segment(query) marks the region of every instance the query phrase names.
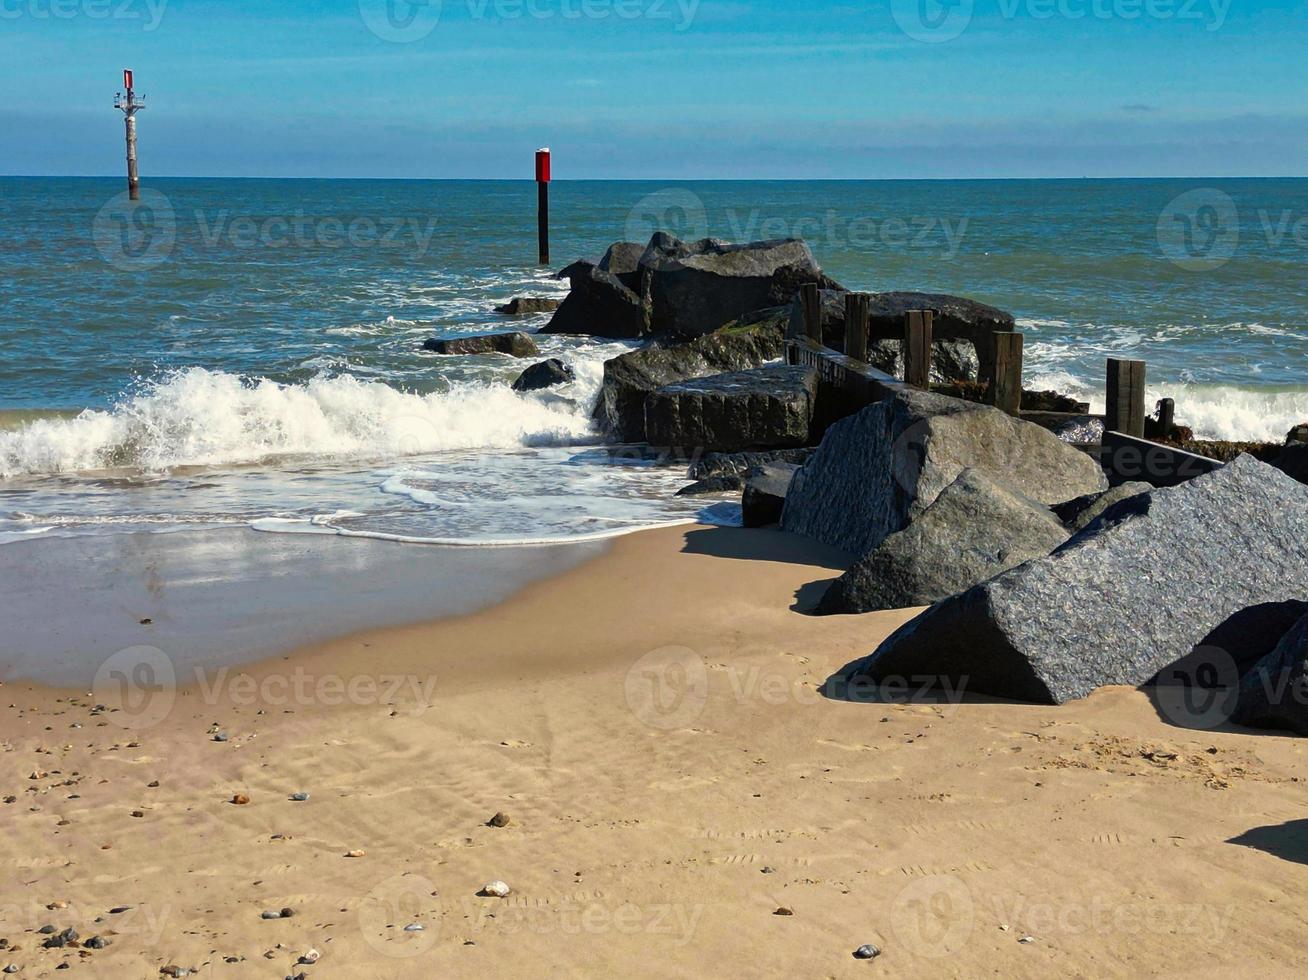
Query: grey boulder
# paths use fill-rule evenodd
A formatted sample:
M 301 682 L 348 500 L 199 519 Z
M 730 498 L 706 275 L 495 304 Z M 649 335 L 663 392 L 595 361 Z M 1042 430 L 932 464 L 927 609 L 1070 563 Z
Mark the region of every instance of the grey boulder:
M 961 592 L 1029 560 L 1047 556 L 1070 537 L 1067 530 L 1048 508 L 1010 491 L 976 469 L 966 469 L 907 528 L 889 536 L 879 547 L 864 557 L 830 586 L 816 609 L 818 615 L 868 612 L 928 605 Z
M 493 353 L 499 353 L 517 357 L 527 357 L 539 355 L 540 351 L 530 336 L 521 332 L 513 332 L 478 336 L 441 339 L 431 338 L 424 343 L 424 349 L 436 353 L 450 355 L 475 355 Z
M 1089 525 L 1106 511 L 1122 501 L 1153 489 L 1152 485 L 1138 481 L 1125 483 L 1101 493 L 1085 495 L 1052 507 L 1053 512 L 1072 532 L 1079 532 Z
M 816 373 L 810 368 L 779 365 L 673 383 L 651 393 L 645 405 L 646 440 L 653 445 L 679 448 L 689 456 L 701 451 L 732 452 L 750 448 L 793 447 L 806 445 L 810 437 L 816 389 Z
M 560 300 L 552 298 L 534 297 L 521 297 L 513 299 L 508 303 L 495 308 L 495 312 L 506 315 L 525 315 L 552 312 L 558 309 L 560 305 Z
M 1290 731 L 1300 735 L 1308 735 L 1308 615 L 1304 615 L 1283 637 L 1276 647 L 1241 679 L 1233 720 L 1248 727 Z
M 782 519 L 782 527 L 862 557 L 876 548 L 890 535 L 907 527 L 966 469 L 976 469 L 1018 493 L 1047 506 L 1108 487 L 1098 462 L 1037 426 L 1017 420 L 994 408 L 922 391 L 905 389 L 830 426 L 818 449 L 795 478 Z
M 1153 490 L 1122 502 L 1047 558 L 1031 561 L 934 606 L 891 635 L 870 656 L 845 668 L 844 678 L 853 682 L 910 676 L 949 679 L 970 691 L 1030 702 L 1059 703 L 1084 696 L 1102 685 L 1141 685 L 1185 656 L 1248 606 L 1287 602 L 1308 593 L 1308 489 L 1279 471 L 1246 455 L 1222 468 L 1175 487 Z
M 646 283 L 651 328 L 654 333 L 693 338 L 709 333 L 749 312 L 789 303 L 802 284 L 823 282 L 822 274 L 807 244 L 797 239 L 735 244 L 710 239 L 688 244 L 662 232 L 654 235 L 639 263 Z
M 572 368 L 557 358 L 551 358 L 526 369 L 514 382 L 512 386 L 513 390 L 521 392 L 540 390 L 575 380 L 575 374 Z
M 606 434 L 621 441 L 645 442 L 645 404 L 651 393 L 658 388 L 677 381 L 758 367 L 781 357 L 783 350 L 783 334 L 779 314 L 775 311 L 760 311 L 757 320 L 740 323 L 689 342 L 677 344 L 656 344 L 624 354 L 605 362 L 603 380 L 595 411 L 596 421 Z
M 577 261 L 557 274 L 570 280 L 571 290 L 547 325 L 542 329 L 542 333 L 587 335 L 616 339 L 639 339 L 648 333 L 648 319 L 640 295 L 623 283 L 617 276 L 587 261 Z
M 772 463 L 760 466 L 750 471 L 743 481 L 742 506 L 742 520 L 745 527 L 760 527 L 776 524 L 780 519 L 786 496 L 793 477 L 799 467 L 793 464 Z

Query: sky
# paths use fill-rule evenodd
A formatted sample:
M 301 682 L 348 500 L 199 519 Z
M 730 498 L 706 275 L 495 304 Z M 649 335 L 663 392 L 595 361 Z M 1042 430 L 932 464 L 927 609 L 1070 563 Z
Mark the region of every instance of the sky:
M 934 178 L 1308 175 L 1308 0 L 885 0 L 827 3 L 794 0 L 345 0 L 0 0 L 0 82 L 9 96 L 0 173 L 34 175 L 117 175 L 122 169 L 122 116 L 110 108 L 124 67 L 131 67 L 149 108 L 139 116 L 141 170 L 150 175 L 438 178 L 530 178 L 534 148 L 551 145 L 556 179 Z

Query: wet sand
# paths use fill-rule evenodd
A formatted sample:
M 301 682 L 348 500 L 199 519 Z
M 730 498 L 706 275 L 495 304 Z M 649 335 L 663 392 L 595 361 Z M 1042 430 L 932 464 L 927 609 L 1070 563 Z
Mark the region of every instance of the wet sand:
M 171 690 L 131 663 L 94 696 L 11 681 L 4 686 L 0 780 L 6 841 L 1 880 L 0 961 L 41 977 L 68 961 L 71 976 L 153 977 L 169 964 L 221 977 L 605 976 L 706 977 L 1302 975 L 1308 843 L 1303 740 L 1236 731 L 1197 732 L 1167 724 L 1143 692 L 1116 688 L 1059 708 L 881 692 L 880 704 L 825 700 L 818 687 L 911 615 L 911 611 L 818 619 L 799 613 L 848 558 L 776 531 L 665 529 L 619 539 L 599 556 L 477 612 L 420 625 L 366 630 Z M 43 924 L 108 938 L 105 949 L 41 949 Z M 476 895 L 494 879 L 512 887 L 505 899 Z M 852 955 L 863 943 L 882 950 L 871 964 Z

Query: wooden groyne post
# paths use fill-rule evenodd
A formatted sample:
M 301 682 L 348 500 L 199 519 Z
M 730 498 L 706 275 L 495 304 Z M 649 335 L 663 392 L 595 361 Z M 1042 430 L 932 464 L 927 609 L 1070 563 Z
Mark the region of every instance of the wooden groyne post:
M 930 310 L 911 310 L 906 313 L 905 324 L 904 357 L 905 380 L 908 385 L 923 389 L 929 389 L 934 312 Z
M 1022 389 L 1024 339 L 1022 333 L 998 331 L 992 334 L 994 373 L 990 386 L 990 403 L 1013 417 L 1020 416 Z
M 799 293 L 803 318 L 804 336 L 820 345 L 823 343 L 822 326 L 822 308 L 821 297 L 818 285 L 814 283 L 806 283 L 801 286 Z
M 868 324 L 870 308 L 870 298 L 867 294 L 850 292 L 845 295 L 845 355 L 861 362 L 868 362 Z
M 125 93 L 117 93 L 113 106 L 125 114 L 128 188 L 130 201 L 140 200 L 140 194 L 137 155 L 136 113 L 145 107 L 143 98 L 138 99 L 134 91 L 134 78 L 132 69 L 124 69 L 123 76 Z
M 1107 373 L 1105 427 L 1107 431 L 1114 431 L 1139 438 L 1144 437 L 1145 425 L 1145 398 L 1146 362 L 1137 360 L 1124 360 L 1109 358 L 1107 362 Z
M 535 159 L 536 179 L 538 187 L 538 252 L 539 264 L 547 266 L 550 262 L 549 229 L 549 185 L 551 178 L 551 152 L 549 147 L 542 147 L 536 151 Z

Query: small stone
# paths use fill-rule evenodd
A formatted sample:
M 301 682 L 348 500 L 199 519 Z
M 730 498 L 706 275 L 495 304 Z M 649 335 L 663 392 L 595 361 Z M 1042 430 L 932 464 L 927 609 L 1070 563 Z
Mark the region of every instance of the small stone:
M 487 822 L 487 826 L 498 828 L 502 828 L 509 825 L 511 821 L 508 815 L 502 812 L 496 812 Z
M 870 944 L 864 944 L 857 948 L 852 954 L 854 958 L 868 960 L 872 959 L 880 955 L 880 950 L 877 946 Z
M 478 893 L 478 896 L 503 898 L 508 896 L 511 892 L 510 886 L 506 883 L 500 880 L 496 880 L 485 884 Z
M 48 903 L 45 907 L 49 910 L 53 910 L 66 909 L 68 906 L 68 902 L 64 900 L 56 900 Z
M 139 622 L 140 625 L 149 625 L 153 623 L 152 618 L 146 617 L 147 618 L 142 618 Z
M 292 917 L 296 914 L 294 909 L 290 907 L 283 907 L 279 913 L 281 918 L 288 918 Z
M 408 932 L 419 932 L 424 931 L 425 927 L 419 923 L 411 923 L 403 927 L 403 931 Z
M 160 974 L 171 977 L 186 977 L 191 971 L 188 969 L 174 964 L 170 964 L 160 968 Z
M 1021 944 L 1029 944 L 1035 942 L 1034 937 L 1027 935 L 1022 937 L 1017 941 Z
M 315 948 L 312 948 L 299 957 L 298 963 L 305 965 L 312 965 L 318 962 L 322 954 Z
M 220 731 L 213 734 L 211 739 L 216 742 L 224 742 L 228 741 L 228 734 Z
M 362 849 L 354 849 L 346 852 L 344 856 L 348 858 L 361 858 L 366 856 L 366 851 Z
M 261 919 L 268 920 L 278 919 L 283 917 L 279 911 L 275 910 L 266 910 L 261 913 Z
M 138 809 L 131 812 L 131 816 L 135 818 L 144 818 L 144 812 Z
M 130 910 L 131 906 L 116 906 L 109 910 L 110 914 L 121 914 Z
M 297 792 L 290 795 L 289 800 L 297 802 L 302 802 L 306 801 L 310 798 L 310 794 L 306 792 Z
M 249 804 L 250 798 L 245 794 L 237 793 L 232 797 L 230 802 L 235 805 L 244 805 Z
M 765 866 L 760 869 L 761 874 L 771 874 L 775 873 L 775 869 L 770 866 Z
M 38 934 L 49 935 L 54 934 L 57 930 L 53 924 L 45 924 L 38 929 Z
M 787 907 L 778 907 L 773 914 L 779 916 L 794 916 L 794 911 Z
M 13 974 L 19 972 L 19 968 L 16 964 L 12 964 L 12 963 L 5 966 L 3 972 L 7 974 Z
M 73 928 L 66 928 L 63 931 L 51 936 L 42 944 L 46 948 L 61 948 L 70 945 L 75 945 L 78 938 L 78 933 Z
M 148 788 L 156 788 L 160 786 L 160 782 L 157 780 L 151 780 L 147 785 Z
M 83 945 L 88 948 L 95 949 L 103 949 L 109 945 L 110 941 L 100 936 L 92 936 L 85 941 Z

